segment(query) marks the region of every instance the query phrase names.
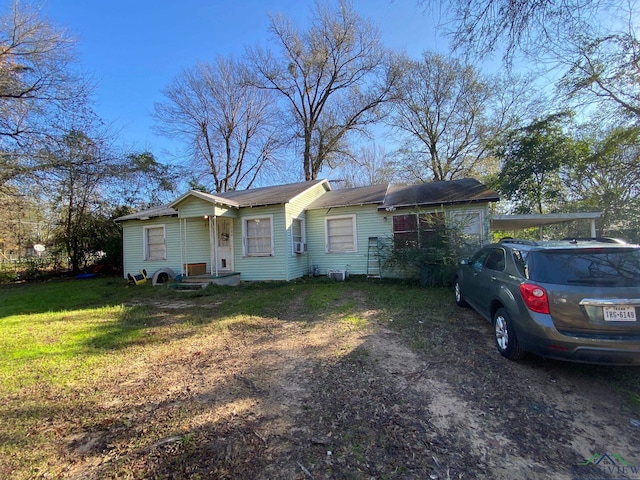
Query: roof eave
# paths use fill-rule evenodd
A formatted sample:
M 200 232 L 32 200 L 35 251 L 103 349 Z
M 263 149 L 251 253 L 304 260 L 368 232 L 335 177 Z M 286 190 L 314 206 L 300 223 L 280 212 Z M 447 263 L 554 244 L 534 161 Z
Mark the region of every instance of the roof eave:
M 475 199 L 457 200 L 453 201 L 427 202 L 420 203 L 398 204 L 391 205 L 385 204 L 381 205 L 377 210 L 384 210 L 393 209 L 408 208 L 429 207 L 438 206 L 459 205 L 464 204 L 487 203 L 495 202 L 499 201 L 499 197 L 493 197 L 489 198 Z
M 168 217 L 175 217 L 179 216 L 177 212 L 173 213 L 155 214 L 144 214 L 144 212 L 136 213 L 119 217 L 113 220 L 113 221 L 117 223 L 127 221 L 145 221 L 157 218 Z
M 363 206 L 380 204 L 383 202 L 377 201 L 373 202 L 362 202 L 358 203 L 338 204 L 331 204 L 318 206 L 310 208 L 308 206 L 305 210 L 316 210 L 330 208 L 336 208 L 355 207 L 359 207 Z

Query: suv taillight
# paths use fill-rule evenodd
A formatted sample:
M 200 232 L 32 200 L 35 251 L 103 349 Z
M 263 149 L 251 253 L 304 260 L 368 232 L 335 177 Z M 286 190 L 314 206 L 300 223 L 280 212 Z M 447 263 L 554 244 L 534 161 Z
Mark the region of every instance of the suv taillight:
M 549 314 L 549 305 L 547 292 L 544 288 L 534 284 L 524 283 L 519 286 L 521 294 L 526 306 L 531 310 L 538 313 Z

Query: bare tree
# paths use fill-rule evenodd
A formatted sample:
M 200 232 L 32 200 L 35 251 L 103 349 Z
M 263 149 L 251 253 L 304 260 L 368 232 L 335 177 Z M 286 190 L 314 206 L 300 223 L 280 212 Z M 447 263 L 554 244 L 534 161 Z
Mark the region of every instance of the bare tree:
M 2 207 L 0 211 L 0 264 L 12 258 L 14 259 L 23 257 L 26 248 L 30 247 L 35 243 L 41 243 L 47 240 L 54 221 L 42 202 L 35 184 L 32 189 L 25 194 L 14 187 L 8 187 L 0 192 L 0 203 Z
M 204 168 L 207 174 L 212 176 L 215 192 L 251 187 L 265 166 L 274 165 L 274 154 L 282 145 L 271 93 L 248 85 L 245 81 L 244 65 L 232 59 L 219 57 L 214 64 L 200 64 L 183 72 L 163 91 L 167 101 L 155 105 L 155 116 L 159 123 L 159 132 L 187 141 L 191 157 L 197 168 Z
M 78 74 L 74 62 L 74 41 L 62 30 L 56 28 L 39 16 L 38 12 L 16 1 L 9 12 L 0 17 L 0 186 L 17 177 L 43 168 L 42 159 L 36 153 L 47 139 L 51 137 L 58 117 L 85 105 L 89 89 L 84 77 Z
M 638 75 L 640 52 L 640 42 L 636 34 L 638 7 L 637 0 L 547 0 L 541 1 L 519 0 L 456 0 L 444 2 L 440 0 L 419 0 L 420 4 L 434 9 L 438 7 L 447 8 L 446 27 L 453 36 L 454 46 L 465 52 L 473 52 L 483 56 L 503 49 L 505 59 L 509 65 L 519 53 L 534 62 L 527 62 L 527 66 L 558 80 L 558 109 L 565 109 L 568 101 L 574 109 L 584 109 L 589 114 L 606 112 L 618 121 L 631 119 L 635 124 L 640 114 L 640 79 Z
M 518 51 L 533 53 L 539 53 L 545 49 L 546 42 L 582 30 L 590 18 L 599 18 L 594 12 L 602 12 L 601 8 L 609 6 L 609 2 L 597 0 L 428 0 L 418 0 L 418 4 L 424 5 L 428 9 L 444 18 L 445 27 L 451 36 L 454 48 L 462 51 L 475 53 L 483 57 L 504 48 L 504 57 L 509 63 Z
M 391 121 L 392 125 L 405 135 L 406 142 L 401 150 L 404 161 L 398 166 L 409 178 L 423 182 L 455 179 L 477 173 L 477 168 L 486 155 L 489 144 L 510 122 L 515 114 L 515 95 L 509 95 L 518 84 L 514 82 L 508 86 L 486 78 L 475 68 L 458 60 L 431 53 L 425 53 L 420 61 L 406 60 L 402 78 L 396 88 L 397 105 Z
M 576 37 L 570 47 L 565 46 L 563 52 L 557 56 L 559 62 L 566 66 L 566 71 L 559 85 L 559 89 L 570 99 L 578 102 L 578 105 L 587 105 L 598 108 L 600 113 L 607 111 L 615 116 L 621 112 L 623 118 L 631 118 L 636 125 L 640 118 L 640 42 L 631 28 L 626 32 L 614 32 L 601 36 L 588 36 L 582 34 Z
M 350 132 L 363 132 L 367 126 L 379 120 L 383 112 L 382 107 L 390 98 L 390 93 L 397 71 L 391 61 L 391 54 L 382 47 L 377 29 L 359 16 L 348 1 L 340 0 L 335 10 L 318 1 L 315 8 L 309 30 L 301 32 L 284 16 L 271 17 L 271 33 L 280 50 L 277 54 L 257 47 L 249 50 L 249 58 L 256 75 L 252 82 L 260 88 L 279 92 L 289 106 L 296 130 L 296 135 L 302 143 L 303 170 L 306 180 L 315 179 L 324 165 L 332 167 L 342 158 L 349 155 L 346 139 Z
M 340 172 L 343 177 L 343 183 L 345 187 L 356 187 L 373 185 L 387 183 L 391 182 L 393 175 L 393 170 L 389 156 L 385 149 L 385 147 L 374 143 L 360 148 L 357 154 L 340 168 Z

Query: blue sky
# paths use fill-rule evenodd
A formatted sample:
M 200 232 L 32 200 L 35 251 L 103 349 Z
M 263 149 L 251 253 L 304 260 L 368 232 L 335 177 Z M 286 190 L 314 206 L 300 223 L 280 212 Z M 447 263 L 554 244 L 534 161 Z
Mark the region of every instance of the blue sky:
M 154 103 L 163 100 L 162 91 L 177 74 L 199 62 L 211 61 L 220 55 L 241 56 L 246 47 L 268 39 L 268 13 L 282 13 L 300 26 L 305 26 L 314 0 L 238 0 L 234 1 L 196 0 L 113 0 L 106 2 L 67 0 L 44 0 L 41 11 L 57 27 L 66 29 L 78 41 L 77 50 L 82 68 L 93 76 L 97 82 L 95 109 L 98 115 L 120 133 L 121 143 L 130 148 L 152 151 L 160 160 L 168 161 L 165 150 L 175 150 L 175 144 L 154 134 L 151 115 Z M 417 5 L 417 0 L 354 0 L 354 6 L 361 15 L 372 20 L 380 28 L 384 45 L 417 58 L 424 49 L 446 52 L 446 40 L 436 34 L 436 21 L 425 14 Z

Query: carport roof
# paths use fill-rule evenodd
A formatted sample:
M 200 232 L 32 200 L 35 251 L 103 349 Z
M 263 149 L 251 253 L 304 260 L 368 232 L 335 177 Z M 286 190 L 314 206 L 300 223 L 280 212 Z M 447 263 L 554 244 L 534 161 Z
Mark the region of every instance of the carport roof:
M 541 214 L 499 215 L 491 215 L 491 230 L 504 230 L 508 231 L 519 230 L 546 225 L 557 224 L 577 220 L 589 220 L 593 221 L 601 216 L 601 212 L 584 212 L 580 213 L 563 213 Z

